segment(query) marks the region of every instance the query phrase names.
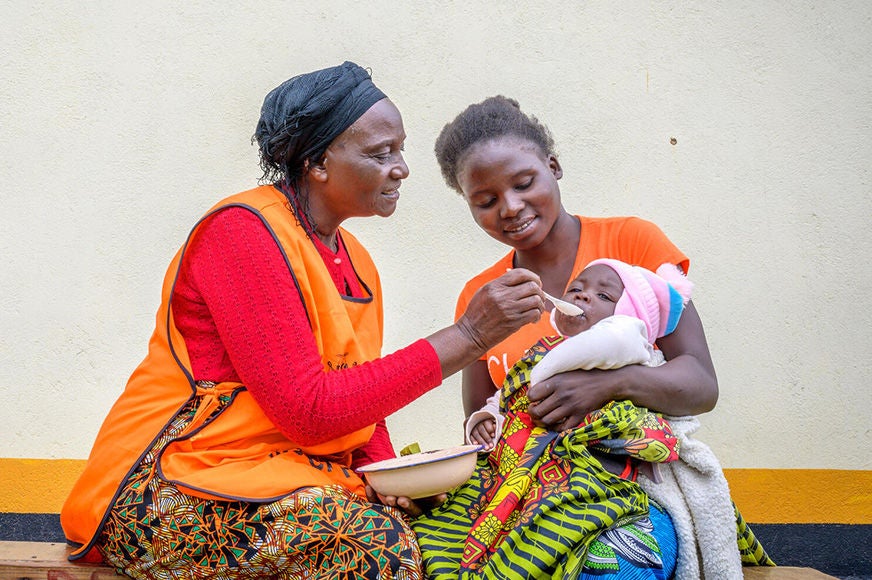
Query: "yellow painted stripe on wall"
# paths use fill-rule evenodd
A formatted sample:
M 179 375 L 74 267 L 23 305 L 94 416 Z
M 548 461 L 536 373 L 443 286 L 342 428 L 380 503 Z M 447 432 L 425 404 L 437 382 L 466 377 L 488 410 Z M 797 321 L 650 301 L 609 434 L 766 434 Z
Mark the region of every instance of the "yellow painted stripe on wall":
M 757 523 L 817 523 L 872 524 L 872 471 L 850 470 L 787 469 L 779 470 L 750 469 L 724 469 L 733 499 L 746 521 Z
M 37 513 L 59 513 L 61 507 L 73 485 L 85 466 L 86 461 L 63 459 L 59 460 L 0 458 L 0 512 Z
M 751 523 L 801 523 L 872 524 L 872 471 L 791 469 L 779 470 L 751 469 L 724 469 L 733 498 L 745 519 Z M 85 460 L 57 460 L 0 458 L 0 512 L 23 513 L 58 513 L 73 484 L 85 465 Z

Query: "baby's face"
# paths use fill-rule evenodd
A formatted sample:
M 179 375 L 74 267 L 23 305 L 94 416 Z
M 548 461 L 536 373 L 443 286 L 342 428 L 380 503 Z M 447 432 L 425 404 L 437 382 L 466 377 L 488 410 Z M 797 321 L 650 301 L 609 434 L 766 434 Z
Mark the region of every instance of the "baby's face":
M 624 287 L 619 275 L 611 268 L 604 264 L 596 264 L 585 269 L 570 283 L 563 299 L 580 307 L 585 312 L 579 316 L 569 316 L 557 311 L 555 315 L 555 322 L 560 333 L 564 335 L 575 335 L 588 329 L 601 320 L 614 314 L 616 303 L 622 294 Z

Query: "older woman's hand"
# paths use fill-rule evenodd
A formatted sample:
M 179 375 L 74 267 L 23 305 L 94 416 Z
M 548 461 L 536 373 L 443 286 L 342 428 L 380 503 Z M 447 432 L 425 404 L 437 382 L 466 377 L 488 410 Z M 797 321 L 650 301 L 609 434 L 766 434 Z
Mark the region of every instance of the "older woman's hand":
M 465 312 L 456 323 L 427 337 L 436 352 L 440 362 L 443 377 L 450 376 L 476 361 L 491 347 L 496 345 L 524 325 L 539 320 L 545 310 L 539 277 L 531 271 L 517 268 L 484 285 L 474 294 Z
M 443 493 L 435 496 L 413 500 L 407 497 L 383 496 L 375 491 L 368 483 L 365 487 L 368 500 L 372 503 L 378 503 L 389 506 L 399 508 L 411 517 L 417 517 L 423 514 L 425 510 L 430 510 L 440 505 L 445 502 L 447 498 L 447 494 Z
M 458 321 L 458 325 L 480 348 L 485 349 L 497 344 L 512 334 L 525 324 L 537 322 L 546 308 L 541 291 L 541 281 L 535 273 L 522 268 L 514 268 L 480 288 L 472 298 L 465 312 Z

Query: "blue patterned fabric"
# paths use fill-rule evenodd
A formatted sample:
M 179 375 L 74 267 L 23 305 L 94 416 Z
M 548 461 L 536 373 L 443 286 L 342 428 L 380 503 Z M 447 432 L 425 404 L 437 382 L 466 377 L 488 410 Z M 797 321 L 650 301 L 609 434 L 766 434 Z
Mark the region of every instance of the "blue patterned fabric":
M 673 576 L 677 564 L 678 544 L 676 532 L 670 517 L 663 509 L 652 501 L 649 516 L 624 526 L 608 530 L 602 534 L 591 544 L 584 562 L 584 567 L 577 580 L 667 580 Z

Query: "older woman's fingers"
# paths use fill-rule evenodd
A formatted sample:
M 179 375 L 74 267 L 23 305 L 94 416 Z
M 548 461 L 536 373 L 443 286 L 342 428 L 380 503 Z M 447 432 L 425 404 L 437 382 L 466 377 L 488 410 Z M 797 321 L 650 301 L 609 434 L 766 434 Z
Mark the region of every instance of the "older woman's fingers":
M 414 518 L 423 514 L 423 510 L 419 502 L 422 500 L 412 500 L 406 497 L 400 497 L 398 500 L 398 506 L 408 515 Z

